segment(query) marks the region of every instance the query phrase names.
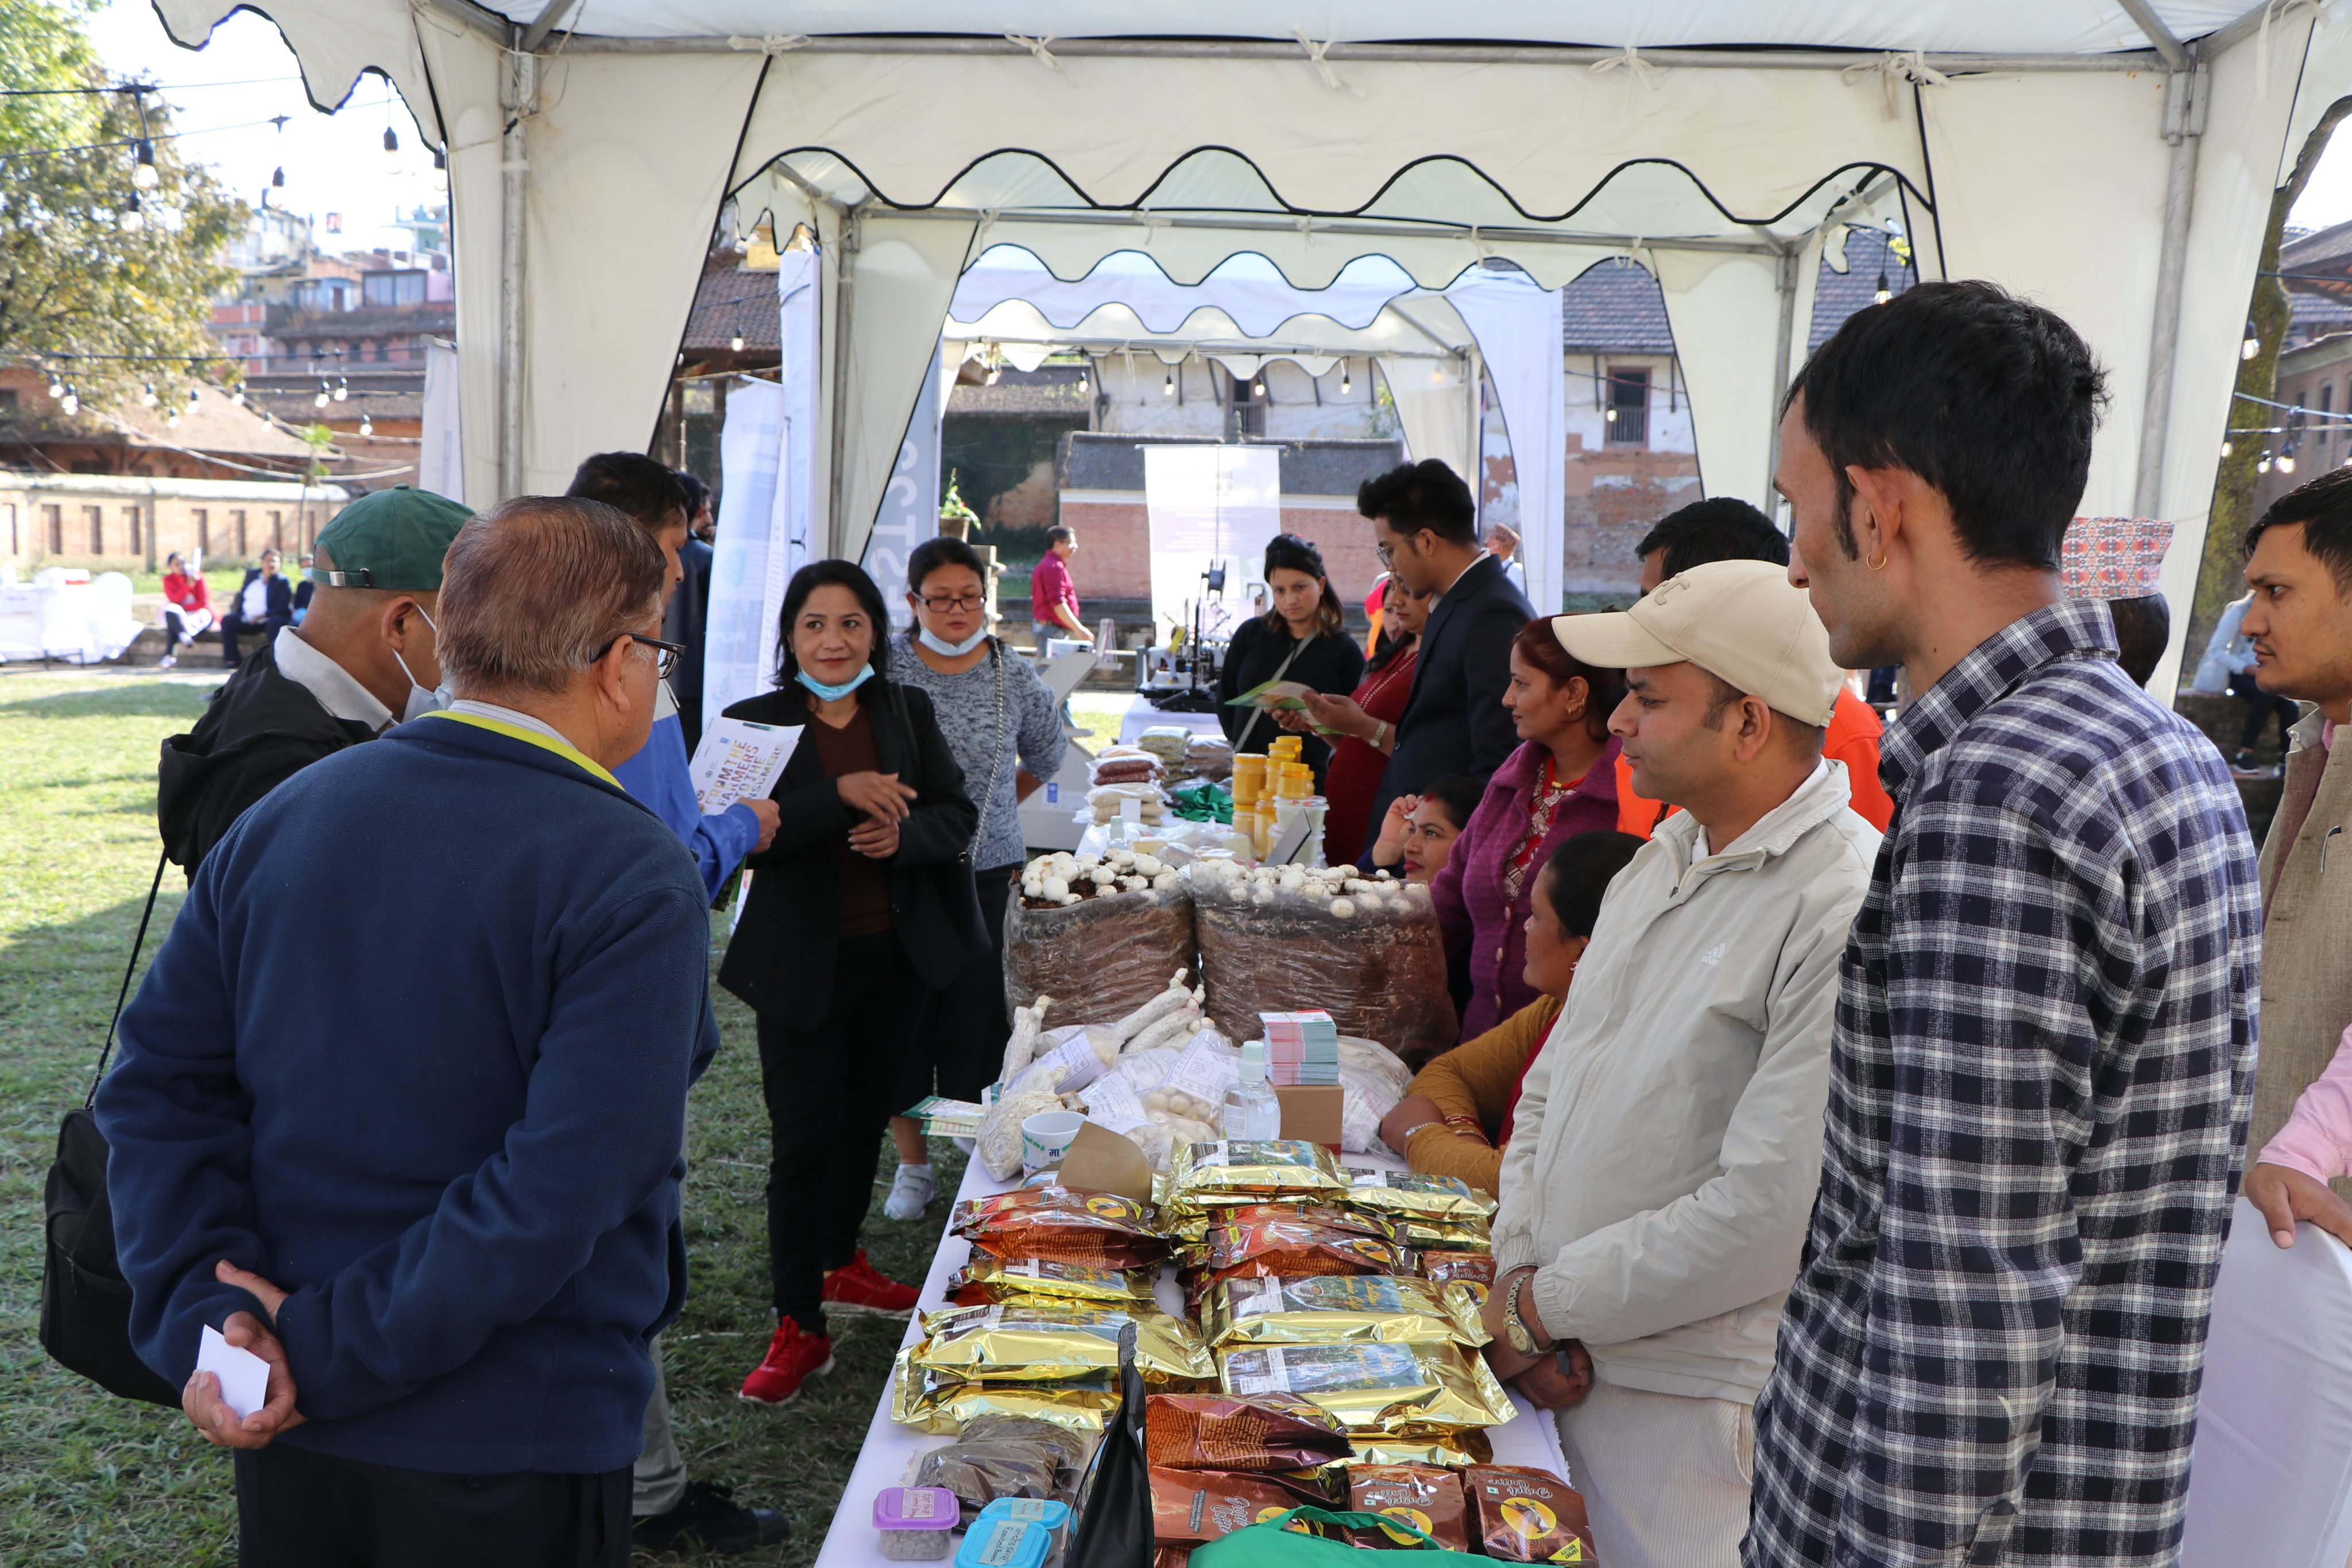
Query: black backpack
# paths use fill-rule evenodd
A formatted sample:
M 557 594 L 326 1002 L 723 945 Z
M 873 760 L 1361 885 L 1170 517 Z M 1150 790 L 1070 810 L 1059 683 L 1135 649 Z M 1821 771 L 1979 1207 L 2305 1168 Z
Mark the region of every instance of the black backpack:
M 56 1362 L 119 1396 L 179 1408 L 181 1395 L 136 1355 L 130 1340 L 131 1288 L 118 1267 L 106 1181 L 109 1150 L 92 1109 L 157 895 L 166 857 L 160 857 L 95 1075 L 83 1103 L 65 1114 L 45 1186 L 47 1250 L 37 1335 L 43 1347 Z

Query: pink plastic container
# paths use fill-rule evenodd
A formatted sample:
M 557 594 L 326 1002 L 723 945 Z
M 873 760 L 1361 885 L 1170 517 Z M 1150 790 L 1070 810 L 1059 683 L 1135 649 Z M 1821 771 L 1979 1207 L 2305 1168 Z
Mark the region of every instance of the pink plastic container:
M 938 1561 L 949 1558 L 953 1547 L 951 1533 L 959 1524 L 959 1503 L 954 1492 L 943 1488 L 891 1488 L 883 1489 L 875 1499 L 873 1516 L 884 1558 L 895 1561 Z

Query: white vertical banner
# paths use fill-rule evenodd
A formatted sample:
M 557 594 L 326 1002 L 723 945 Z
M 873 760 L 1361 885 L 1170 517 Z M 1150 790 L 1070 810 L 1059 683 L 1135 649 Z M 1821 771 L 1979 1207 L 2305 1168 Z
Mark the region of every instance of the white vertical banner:
M 780 463 L 785 445 L 784 390 L 765 381 L 743 379 L 730 384 L 720 438 L 720 494 L 705 635 L 704 711 L 709 717 L 770 687 L 775 668 L 774 643 L 789 552 L 775 529 Z
M 421 439 L 416 482 L 417 487 L 467 506 L 463 456 L 459 359 L 455 344 L 428 340 L 425 351 Z
M 821 341 L 821 259 L 816 250 L 786 250 L 782 254 L 777 285 L 781 312 L 780 383 L 782 394 L 782 451 L 774 498 L 773 536 L 783 543 L 776 559 L 785 580 L 809 560 L 812 528 L 823 513 L 816 485 L 821 472 L 817 444 L 824 433 L 820 415 L 824 360 Z
M 946 374 L 943 353 L 935 352 L 931 373 L 925 379 L 877 513 L 861 563 L 880 589 L 894 625 L 903 627 L 912 622 L 904 597 L 909 587 L 906 575 L 908 558 L 917 546 L 938 534 L 942 388 Z
M 1192 627 L 1192 602 L 1206 594 L 1206 574 L 1221 566 L 1225 573 L 1221 604 L 1204 604 L 1201 624 L 1204 634 L 1227 631 L 1249 614 L 1248 584 L 1262 580 L 1264 549 L 1280 528 L 1279 448 L 1271 445 L 1145 444 L 1145 487 L 1150 535 L 1153 612 L 1158 622 Z
M 1446 297 L 1475 336 L 1507 433 L 1517 484 L 1521 541 L 1518 558 L 1525 567 L 1529 601 L 1542 613 L 1556 613 L 1562 601 L 1564 538 L 1565 386 L 1559 347 L 1563 332 L 1561 291 L 1539 289 L 1521 277 L 1481 270 L 1448 290 Z M 1475 494 L 1482 489 L 1481 476 L 1468 474 Z

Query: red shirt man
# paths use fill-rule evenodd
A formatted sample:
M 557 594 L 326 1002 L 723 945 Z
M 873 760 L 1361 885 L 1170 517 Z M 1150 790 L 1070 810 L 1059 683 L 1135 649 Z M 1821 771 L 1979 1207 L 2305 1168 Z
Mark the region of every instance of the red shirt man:
M 1033 572 L 1031 582 L 1034 629 L 1037 645 L 1043 649 L 1048 637 L 1062 637 L 1089 642 L 1093 639 L 1083 623 L 1077 597 L 1066 563 L 1076 549 L 1074 534 L 1067 528 L 1056 527 L 1047 531 L 1048 551 Z

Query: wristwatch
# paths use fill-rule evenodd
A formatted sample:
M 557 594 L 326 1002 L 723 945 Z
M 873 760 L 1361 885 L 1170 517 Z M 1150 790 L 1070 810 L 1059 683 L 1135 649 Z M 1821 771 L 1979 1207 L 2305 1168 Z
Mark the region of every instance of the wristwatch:
M 1532 1270 L 1520 1272 L 1506 1289 L 1504 1320 L 1507 1339 L 1513 1350 L 1520 1355 L 1532 1356 L 1542 1354 L 1546 1347 L 1538 1345 L 1520 1315 L 1519 1307 L 1520 1293 Z

